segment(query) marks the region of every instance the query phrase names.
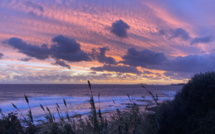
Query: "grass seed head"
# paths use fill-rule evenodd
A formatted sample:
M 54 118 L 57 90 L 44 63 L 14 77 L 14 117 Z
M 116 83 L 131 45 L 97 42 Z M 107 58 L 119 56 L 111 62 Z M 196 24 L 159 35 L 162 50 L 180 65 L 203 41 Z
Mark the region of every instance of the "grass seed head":
M 27 96 L 25 94 L 24 96 L 26 101 L 29 105 L 29 101 Z
M 64 105 L 67 107 L 67 104 L 65 99 L 63 98 Z
M 43 110 L 44 112 L 45 110 L 42 104 L 40 104 L 40 106 Z
M 89 80 L 88 81 L 88 85 L 91 90 L 91 84 Z
M 15 109 L 19 110 L 15 104 L 13 102 L 12 105 Z

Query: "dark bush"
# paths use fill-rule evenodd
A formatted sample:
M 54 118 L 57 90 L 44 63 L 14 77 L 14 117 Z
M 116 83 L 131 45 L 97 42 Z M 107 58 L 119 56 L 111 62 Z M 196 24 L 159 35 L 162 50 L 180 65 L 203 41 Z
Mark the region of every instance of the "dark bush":
M 160 106 L 156 113 L 157 117 L 161 117 L 158 120 L 159 124 L 157 129 L 160 134 L 214 134 L 215 132 L 215 72 L 208 72 L 204 74 L 197 74 L 182 88 L 181 92 L 177 93 L 174 100 L 170 102 L 165 103 Z
M 9 113 L 8 116 L 3 116 L 3 119 L 0 120 L 0 133 L 3 134 L 19 134 L 24 133 L 23 131 L 23 127 L 21 125 L 20 121 L 17 117 L 17 113 Z

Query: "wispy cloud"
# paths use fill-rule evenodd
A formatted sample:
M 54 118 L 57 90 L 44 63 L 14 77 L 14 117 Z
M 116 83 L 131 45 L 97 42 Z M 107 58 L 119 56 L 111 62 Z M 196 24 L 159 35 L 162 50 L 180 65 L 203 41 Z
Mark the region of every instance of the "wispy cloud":
M 126 73 L 141 74 L 141 72 L 137 70 L 138 69 L 132 66 L 120 66 L 122 65 L 119 66 L 105 65 L 101 67 L 91 67 L 91 70 L 98 71 L 104 71 L 115 72 Z
M 132 76 L 136 75 L 133 79 L 139 80 L 138 71 L 146 69 L 150 72 L 141 71 L 140 74 L 146 79 L 161 79 L 166 76 L 172 79 L 176 78 L 181 80 L 188 77 L 184 72 L 192 73 L 200 71 L 213 70 L 213 55 L 212 50 L 215 49 L 213 37 L 215 33 L 213 11 L 214 13 L 214 1 L 210 1 L 206 3 L 199 1 L 191 1 L 183 0 L 171 2 L 171 0 L 161 1 L 122 0 L 94 1 L 83 0 L 79 1 L 52 1 L 37 0 L 33 1 L 12 0 L 8 1 L 1 1 L 0 6 L 0 42 L 7 40 L 7 45 L 0 43 L 1 52 L 5 54 L 1 57 L 4 64 L 2 67 L 15 65 L 10 62 L 14 62 L 29 61 L 21 64 L 26 64 L 27 68 L 32 68 L 31 73 L 40 70 L 44 70 L 44 75 L 48 75 L 44 68 L 35 68 L 36 65 L 41 66 L 45 64 L 49 68 L 58 70 L 53 72 L 57 74 L 65 70 L 72 71 L 74 67 L 80 69 L 77 71 L 82 77 L 85 75 L 92 76 L 87 74 L 92 68 L 101 70 L 96 74 L 105 72 L 109 73 L 121 71 L 122 75 L 108 77 L 117 80 L 124 79 L 129 69 L 133 71 Z M 161 71 L 162 76 L 154 74 L 154 70 Z M 8 74 L 13 74 L 11 70 L 8 69 Z M 100 79 L 101 77 L 93 77 L 93 79 Z

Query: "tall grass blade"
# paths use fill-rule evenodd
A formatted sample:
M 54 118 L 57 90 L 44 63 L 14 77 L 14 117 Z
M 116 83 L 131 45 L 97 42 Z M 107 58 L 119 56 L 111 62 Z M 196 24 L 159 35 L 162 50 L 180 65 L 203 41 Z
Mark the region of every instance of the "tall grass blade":
M 99 124 L 97 118 L 97 116 L 95 104 L 92 91 L 91 89 L 91 85 L 89 79 L 88 81 L 88 85 L 90 89 L 91 95 L 90 99 L 91 111 L 92 118 L 94 130 L 95 132 L 99 132 L 100 131 Z
M 31 123 L 33 123 L 34 122 L 33 117 L 31 110 L 30 109 L 27 116 L 29 117 Z
M 56 103 L 57 108 L 60 109 L 60 107 L 58 103 Z
M 58 108 L 56 108 L 58 115 L 62 122 L 63 121 L 64 121 L 63 115 L 62 117 L 61 114 Z
M 131 99 L 129 94 L 127 94 L 128 97 L 130 102 L 131 102 Z
M 26 101 L 29 105 L 29 101 L 27 96 L 25 94 L 24 96 Z
M 7 118 L 6 117 L 2 112 L 2 109 L 0 107 L 0 112 L 3 118 Z
M 25 122 L 29 122 L 28 121 L 22 113 L 22 111 L 21 113 L 17 106 L 13 103 L 12 102 L 12 106 L 16 109 L 17 109 L 17 112 L 18 110 L 25 121 Z
M 56 116 L 52 115 L 53 120 L 55 121 L 55 117 Z
M 91 90 L 91 84 L 89 80 L 88 81 L 88 85 Z
M 156 92 L 156 100 L 158 100 L 158 96 Z
M 19 110 L 15 104 L 13 102 L 12 105 L 15 109 Z
M 100 101 L 100 93 L 99 91 L 98 98 Z
M 156 104 L 157 105 L 158 105 L 160 104 L 156 101 L 158 100 L 158 96 L 156 94 L 156 98 L 153 93 L 147 89 L 143 84 L 142 86 L 152 97 Z
M 47 106 L 46 108 L 49 113 L 51 113 L 49 108 Z
M 44 112 L 45 110 L 42 104 L 40 104 L 40 108 L 41 107 Z
M 67 107 L 67 104 L 65 99 L 63 98 L 64 105 Z

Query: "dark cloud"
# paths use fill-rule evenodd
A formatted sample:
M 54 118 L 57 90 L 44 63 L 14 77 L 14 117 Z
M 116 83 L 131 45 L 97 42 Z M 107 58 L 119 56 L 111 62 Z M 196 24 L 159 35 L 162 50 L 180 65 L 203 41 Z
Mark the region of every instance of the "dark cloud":
M 197 37 L 192 39 L 190 43 L 191 45 L 201 43 L 210 43 L 208 42 L 212 41 L 212 37 L 210 36 L 206 36 L 204 37 Z
M 179 56 L 171 60 L 168 60 L 165 56 L 165 55 L 161 53 L 157 53 L 149 50 L 137 51 L 133 48 L 129 49 L 127 55 L 123 56 L 124 61 L 121 61 L 122 63 L 133 66 L 138 66 L 149 69 L 153 69 L 166 71 L 170 74 L 174 74 L 174 78 L 176 76 L 181 78 L 184 74 L 184 78 L 190 77 L 192 75 L 200 72 L 215 71 L 215 53 L 200 55 L 190 55 L 182 57 L 183 56 Z
M 64 61 L 60 60 L 56 60 L 55 63 L 51 63 L 54 65 L 59 65 L 63 67 L 65 67 L 69 69 L 71 69 L 70 65 L 66 64 Z
M 167 31 L 163 30 L 159 30 L 158 34 L 159 33 L 161 35 L 166 35 L 170 34 L 170 35 L 169 39 L 176 38 L 180 38 L 185 41 L 189 40 L 190 41 L 190 45 L 201 43 L 208 43 L 212 41 L 212 37 L 210 35 L 203 37 L 199 37 L 191 38 L 188 32 L 185 30 L 181 28 L 176 28 L 178 29 Z
M 34 3 L 30 1 L 28 1 L 25 3 L 27 6 L 40 11 L 43 12 L 44 10 L 44 9 L 41 5 Z
M 63 36 L 64 35 L 58 35 L 52 39 L 53 44 L 54 43 L 49 49 L 44 43 L 42 46 L 38 46 L 30 44 L 28 44 L 21 39 L 17 38 L 11 38 L 5 41 L 4 42 L 4 43 L 9 45 L 16 49 L 18 49 L 19 52 L 25 54 L 30 57 L 32 57 L 43 60 L 44 59 L 46 59 L 50 57 L 54 58 L 56 60 L 56 64 L 69 68 L 70 67 L 61 60 L 65 60 L 70 62 L 89 61 L 90 59 L 86 53 L 80 49 L 80 44 L 78 43 L 73 39 L 68 38 Z
M 157 66 L 160 67 L 158 68 L 166 71 L 179 72 L 196 73 L 202 72 L 211 71 L 215 70 L 215 55 L 213 52 L 212 54 L 198 55 L 190 55 L 183 57 L 179 56 L 172 60 L 170 60 L 161 66 Z M 154 68 L 156 68 L 155 66 Z
M 4 42 L 5 43 L 6 43 L 14 48 L 18 49 L 20 53 L 26 54 L 27 55 L 31 57 L 33 57 L 39 59 L 47 59 L 49 57 L 50 51 L 48 47 L 46 47 L 48 46 L 44 44 L 40 47 L 41 46 L 37 46 L 29 44 L 28 44 L 21 39 L 13 37 L 14 38 L 11 38 Z
M 181 28 L 177 28 L 179 29 L 176 29 L 172 31 L 172 35 L 171 35 L 170 39 L 175 38 L 180 38 L 184 40 L 186 40 L 190 39 L 189 33 L 183 29 Z
M 125 60 L 124 61 L 120 61 L 123 63 L 128 65 L 137 66 L 146 67 L 150 65 L 159 65 L 163 63 L 164 61 L 168 61 L 167 60 L 164 54 L 160 53 L 152 52 L 154 51 L 148 50 L 146 49 L 142 51 L 138 51 L 134 48 L 130 48 L 125 56 L 124 56 L 121 58 Z
M 109 48 L 105 47 L 101 48 L 99 48 L 100 50 L 99 56 L 97 58 L 99 62 L 103 63 L 112 64 L 116 64 L 116 63 L 115 59 L 111 57 L 107 57 L 106 55 L 106 51 L 109 51 Z
M 115 72 L 126 73 L 141 74 L 141 72 L 137 70 L 137 68 L 136 67 L 128 66 L 117 66 L 105 65 L 101 67 L 92 67 L 91 70 L 98 71 L 106 71 Z
M 94 48 L 92 51 L 91 57 L 96 60 L 100 62 L 101 63 L 112 64 L 116 64 L 116 63 L 115 59 L 111 57 L 107 57 L 106 55 L 106 51 L 109 51 L 109 48 L 107 47 L 101 47 L 103 48 L 99 48 L 99 52 L 100 51 L 98 54 Z
M 21 61 L 25 61 L 26 62 L 31 60 L 31 58 L 23 58 L 19 60 Z
M 52 40 L 52 42 L 56 43 L 56 45 L 52 45 L 51 49 L 53 50 L 51 51 L 54 51 L 58 53 L 63 53 L 61 52 L 68 53 L 76 53 L 80 51 L 81 50 L 80 48 L 80 44 L 78 43 L 73 39 L 68 38 L 62 35 L 59 35 L 55 37 Z
M 4 55 L 3 53 L 0 53 L 0 58 L 1 60 Z
M 88 53 L 86 53 L 80 49 L 80 44 L 78 43 L 73 39 L 68 38 L 63 36 L 64 35 L 59 35 L 57 36 L 52 39 L 52 41 L 57 44 L 51 46 L 50 51 L 51 54 L 53 58 L 61 59 L 72 62 L 87 61 L 89 61 L 90 60 L 87 54 Z
M 111 28 L 111 33 L 115 34 L 116 36 L 124 38 L 127 37 L 127 31 L 130 27 L 130 26 L 121 20 L 116 20 L 118 21 L 113 22 Z

